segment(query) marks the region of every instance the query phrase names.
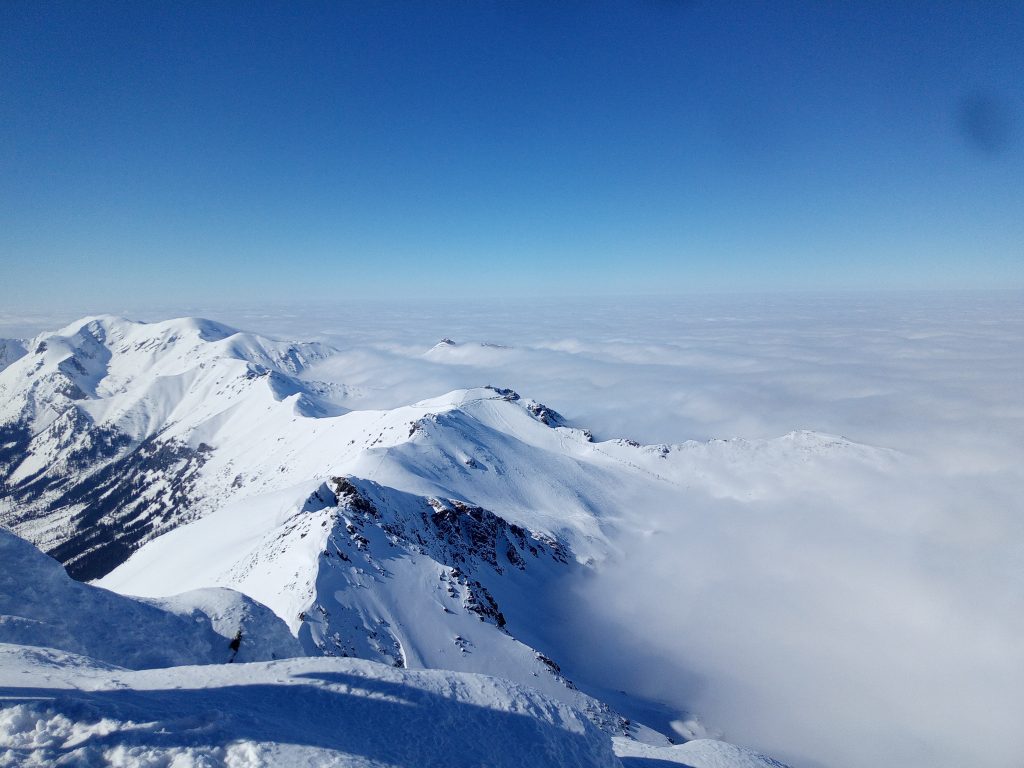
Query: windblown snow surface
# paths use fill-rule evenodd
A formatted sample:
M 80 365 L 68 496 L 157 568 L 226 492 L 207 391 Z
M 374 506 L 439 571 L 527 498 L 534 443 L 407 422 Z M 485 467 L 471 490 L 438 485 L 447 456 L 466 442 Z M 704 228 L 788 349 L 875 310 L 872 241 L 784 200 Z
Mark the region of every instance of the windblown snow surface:
M 366 661 L 331 658 L 301 658 L 270 662 L 132 671 L 52 649 L 0 644 L 0 692 L 4 697 L 0 718 L 0 765 L 25 766 L 80 765 L 375 766 L 591 766 L 609 768 L 618 766 L 610 740 L 582 715 L 531 690 L 497 678 L 438 671 L 409 672 Z
M 8 431 L 3 520 L 87 578 L 120 592 L 157 598 L 190 589 L 228 587 L 253 596 L 286 623 L 305 653 L 357 656 L 397 667 L 494 673 L 536 690 L 614 737 L 624 765 L 773 765 L 770 758 L 712 740 L 720 737 L 804 766 L 1012 766 L 1024 747 L 1017 724 L 1024 709 L 1024 528 L 1019 501 L 1024 490 L 1024 301 L 1018 293 L 634 302 L 402 308 L 390 311 L 368 305 L 223 310 L 213 315 L 259 333 L 239 334 L 221 323 L 193 320 L 144 325 L 99 316 L 32 339 L 0 375 L 0 406 Z M 3 335 L 27 336 L 40 329 L 12 325 Z M 687 744 L 672 747 L 646 725 Z

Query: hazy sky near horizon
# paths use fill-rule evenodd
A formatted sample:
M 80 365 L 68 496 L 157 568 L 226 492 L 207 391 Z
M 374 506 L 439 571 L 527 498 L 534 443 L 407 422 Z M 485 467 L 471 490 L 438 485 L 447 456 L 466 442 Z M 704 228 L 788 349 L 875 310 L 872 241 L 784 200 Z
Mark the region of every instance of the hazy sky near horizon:
M 1024 6 L 1018 3 L 711 3 L 710 2 L 310 3 L 4 3 L 0 13 L 0 300 L 6 307 L 79 304 L 364 297 L 489 296 L 727 291 L 1024 287 Z

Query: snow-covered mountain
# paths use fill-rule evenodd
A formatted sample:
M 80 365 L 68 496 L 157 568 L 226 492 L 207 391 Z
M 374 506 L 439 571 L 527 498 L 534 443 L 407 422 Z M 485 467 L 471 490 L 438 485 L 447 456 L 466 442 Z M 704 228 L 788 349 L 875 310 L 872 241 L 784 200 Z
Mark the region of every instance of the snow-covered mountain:
M 370 659 L 398 667 L 453 669 L 497 675 L 520 681 L 582 709 L 610 733 L 630 733 L 630 725 L 599 702 L 579 691 L 561 672 L 558 662 L 523 641 L 536 639 L 537 601 L 579 565 L 556 540 L 509 523 L 490 511 L 455 500 L 418 496 L 352 477 L 335 477 L 317 487 L 291 514 L 281 515 L 280 497 L 241 501 L 156 539 L 98 584 L 145 595 L 165 595 L 170 589 L 227 584 L 263 600 L 290 625 L 307 653 Z
M 211 321 L 189 319 L 150 324 L 135 323 L 111 317 L 86 318 L 53 334 L 44 334 L 29 342 L 29 350 L 0 373 L 0 520 L 30 538 L 66 564 L 74 577 L 91 579 L 110 570 L 142 542 L 194 515 L 193 508 L 202 495 L 196 487 L 198 473 L 211 448 L 202 438 L 203 427 L 216 431 L 216 422 L 239 410 L 255 417 L 266 404 L 287 399 L 296 413 L 320 413 L 321 401 L 293 377 L 310 362 L 329 353 L 322 346 L 281 344 L 234 331 Z
M 558 628 L 577 600 L 571 586 L 590 572 L 613 565 L 622 534 L 652 535 L 647 508 L 686 511 L 688 498 L 702 495 L 741 500 L 765 497 L 788 488 L 814 488 L 837 462 L 869 468 L 895 461 L 894 454 L 826 435 L 799 431 L 774 440 L 735 440 L 648 446 L 622 439 L 598 442 L 552 409 L 504 388 L 462 389 L 387 410 L 360 409 L 357 392 L 342 381 L 316 381 L 316 364 L 335 354 L 328 346 L 273 341 L 204 320 L 187 319 L 148 324 L 97 316 L 29 341 L 27 352 L 0 373 L 0 521 L 65 563 L 72 575 L 124 593 L 155 599 L 186 590 L 226 587 L 251 595 L 284 621 L 306 654 L 358 657 L 404 668 L 435 668 L 500 675 L 584 712 L 604 731 L 667 746 L 667 739 L 634 721 L 639 712 L 665 732 L 678 712 L 654 715 L 582 662 L 582 648 Z M 705 734 L 692 719 L 673 733 L 690 739 Z M 459 345 L 441 342 L 427 356 L 455 355 Z

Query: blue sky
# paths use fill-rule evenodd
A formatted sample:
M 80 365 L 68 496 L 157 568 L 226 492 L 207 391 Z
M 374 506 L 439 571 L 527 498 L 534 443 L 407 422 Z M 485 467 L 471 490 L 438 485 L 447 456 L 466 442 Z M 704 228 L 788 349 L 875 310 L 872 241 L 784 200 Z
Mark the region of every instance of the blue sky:
M 0 14 L 0 301 L 10 306 L 59 303 L 380 298 L 797 290 L 1024 287 L 1024 4 L 964 3 L 458 2 L 440 3 L 3 3 Z

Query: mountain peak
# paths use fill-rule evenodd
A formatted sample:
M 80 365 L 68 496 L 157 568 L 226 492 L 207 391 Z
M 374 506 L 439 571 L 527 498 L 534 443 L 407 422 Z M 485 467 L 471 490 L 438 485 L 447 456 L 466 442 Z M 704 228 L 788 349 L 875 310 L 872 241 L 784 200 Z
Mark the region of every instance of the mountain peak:
M 83 335 L 87 335 L 99 341 L 109 338 L 119 339 L 130 336 L 152 337 L 187 337 L 196 336 L 203 341 L 217 341 L 239 333 L 237 329 L 209 319 L 197 317 L 183 317 L 154 322 L 146 322 L 110 314 L 100 314 L 83 317 L 68 324 L 54 333 L 44 334 L 36 338 L 58 337 L 71 338 Z

